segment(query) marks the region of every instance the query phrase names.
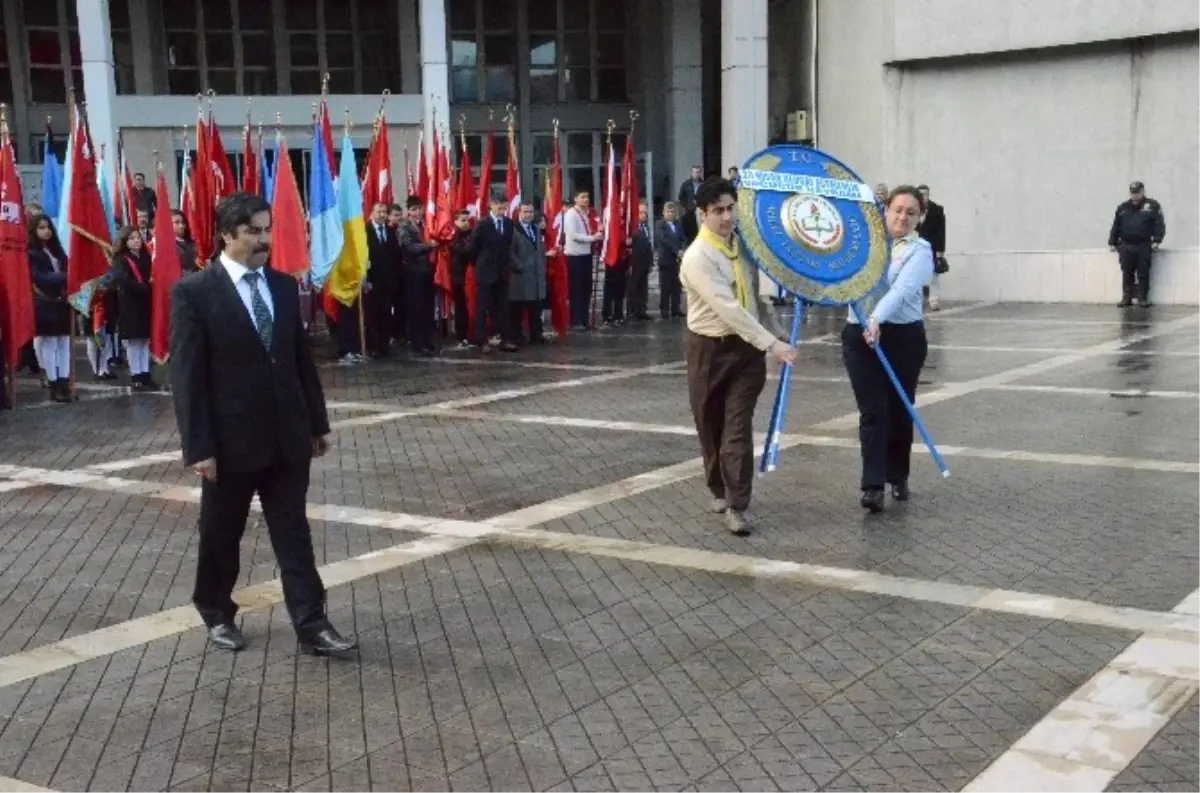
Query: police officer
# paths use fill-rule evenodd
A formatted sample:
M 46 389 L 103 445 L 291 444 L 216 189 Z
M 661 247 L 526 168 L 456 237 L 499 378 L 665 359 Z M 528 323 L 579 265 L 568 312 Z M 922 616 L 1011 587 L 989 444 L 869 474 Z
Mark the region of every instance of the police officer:
M 1126 307 L 1136 303 L 1146 307 L 1151 305 L 1149 294 L 1152 251 L 1157 251 L 1165 235 L 1165 221 L 1160 203 L 1145 196 L 1144 184 L 1140 181 L 1133 181 L 1129 186 L 1130 198 L 1118 206 L 1109 235 L 1109 249 L 1119 253 L 1119 260 L 1122 272 L 1122 288 L 1123 296 L 1117 307 Z

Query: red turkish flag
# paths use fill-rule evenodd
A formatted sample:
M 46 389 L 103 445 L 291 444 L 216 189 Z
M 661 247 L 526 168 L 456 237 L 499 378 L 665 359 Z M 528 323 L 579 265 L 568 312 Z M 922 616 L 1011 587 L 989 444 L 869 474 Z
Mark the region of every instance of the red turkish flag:
M 95 154 L 87 123 L 85 111 L 82 106 L 77 109 L 77 123 L 71 155 L 72 176 L 68 201 L 69 228 L 60 230 L 60 234 L 68 235 L 70 252 L 67 270 L 67 291 L 69 300 L 80 293 L 85 286 L 108 273 L 110 267 L 111 245 L 108 223 L 97 184 Z M 86 305 L 75 306 L 84 314 L 91 314 L 90 299 Z
M 24 202 L 11 142 L 6 131 L 0 143 L 0 331 L 7 364 L 14 369 L 17 364 L 21 348 L 31 341 L 35 334 L 35 326 Z
M 181 265 L 176 244 L 171 213 L 167 211 L 160 211 L 155 214 L 154 227 L 154 238 L 157 242 L 153 249 L 150 284 L 151 288 L 151 324 L 150 347 L 151 356 L 159 363 L 165 363 L 169 357 L 170 311 L 172 290 L 181 276 Z M 164 171 L 159 165 L 156 184 L 157 201 L 160 207 L 170 207 Z
M 285 139 L 281 136 L 278 144 L 273 198 L 271 203 L 272 221 L 272 249 L 270 255 L 270 265 L 272 269 L 298 277 L 309 270 L 309 256 L 307 240 L 307 226 L 304 207 L 301 201 Z

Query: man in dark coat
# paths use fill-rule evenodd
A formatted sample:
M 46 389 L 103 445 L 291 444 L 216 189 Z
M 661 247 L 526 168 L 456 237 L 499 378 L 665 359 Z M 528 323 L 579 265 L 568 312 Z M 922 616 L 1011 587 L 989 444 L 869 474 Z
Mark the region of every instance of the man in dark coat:
M 489 348 L 486 322 L 489 314 L 501 338 L 501 349 L 509 352 L 517 350 L 509 327 L 508 282 L 512 272 L 512 240 L 514 232 L 512 220 L 505 216 L 507 203 L 503 198 L 494 196 L 490 203 L 490 215 L 477 223 L 472 240 L 472 252 L 475 262 L 476 289 L 475 324 L 476 339 L 485 353 Z
M 546 255 L 542 231 L 535 224 L 535 210 L 532 203 L 526 202 L 521 205 L 517 225 L 512 236 L 512 263 L 513 271 L 509 285 L 509 297 L 511 308 L 509 325 L 513 338 L 523 338 L 522 326 L 527 318 L 531 343 L 544 344 L 542 309 L 547 293 L 546 268 Z
M 365 297 L 365 325 L 367 353 L 376 358 L 383 358 L 389 354 L 391 337 L 393 332 L 392 317 L 394 298 L 400 277 L 401 261 L 399 235 L 388 223 L 388 205 L 378 201 L 373 206 L 369 223 L 366 228 L 368 255 L 367 280 L 370 284 L 370 291 Z
M 1126 307 L 1136 302 L 1147 308 L 1150 304 L 1150 278 L 1152 254 L 1158 250 L 1165 236 L 1165 220 L 1161 205 L 1155 200 L 1146 197 L 1143 182 L 1135 181 L 1130 186 L 1130 198 L 1118 206 L 1111 228 L 1108 242 L 1111 250 L 1118 253 L 1122 276 L 1122 299 L 1117 306 Z
M 647 312 L 649 275 L 653 265 L 654 251 L 647 205 L 643 202 L 639 207 L 639 221 L 635 234 L 627 241 L 630 251 L 631 263 L 631 271 L 627 297 L 628 313 L 632 320 L 650 320 Z
M 683 229 L 677 215 L 677 206 L 669 201 L 664 207 L 662 219 L 658 221 L 655 234 L 655 245 L 658 255 L 659 286 L 660 296 L 660 316 L 664 319 L 684 316 L 679 275 L 680 260 L 686 247 Z
M 401 224 L 399 244 L 403 277 L 403 288 L 406 300 L 407 334 L 411 348 L 420 356 L 432 357 L 435 351 L 432 334 L 435 320 L 434 305 L 434 268 L 430 257 L 437 243 L 427 238 L 427 230 L 423 225 L 424 206 L 419 198 L 411 197 L 407 203 L 408 220 Z
M 327 453 L 330 428 L 322 388 L 301 314 L 296 280 L 265 267 L 271 244 L 271 211 L 259 196 L 235 192 L 217 205 L 217 227 L 225 246 L 218 260 L 202 271 L 184 277 L 173 290 L 170 350 L 170 371 L 176 418 L 186 464 L 202 478 L 197 573 L 193 601 L 208 628 L 209 641 L 222 650 L 238 651 L 246 642 L 234 619 L 238 607 L 231 596 L 239 577 L 240 544 L 254 494 L 258 495 L 280 573 L 285 604 L 303 651 L 329 655 L 355 649 L 355 642 L 341 636 L 327 620 L 325 590 L 316 566 L 306 506 L 311 460 Z

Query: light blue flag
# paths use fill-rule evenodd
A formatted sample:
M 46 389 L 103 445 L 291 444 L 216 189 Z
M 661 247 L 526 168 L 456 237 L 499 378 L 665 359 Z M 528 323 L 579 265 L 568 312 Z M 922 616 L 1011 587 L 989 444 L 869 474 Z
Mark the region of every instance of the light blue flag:
M 258 159 L 259 186 L 260 196 L 269 204 L 271 200 L 273 192 L 273 181 L 267 161 L 265 147 L 262 143 L 260 134 L 260 141 L 259 150 L 257 155 Z
M 117 235 L 117 228 L 113 208 L 113 204 L 110 190 L 108 186 L 102 161 L 97 161 L 97 172 L 96 172 L 98 188 L 108 227 L 109 233 L 109 239 L 115 242 Z
M 59 210 L 54 216 L 56 229 L 64 254 L 69 258 L 71 254 L 70 247 L 71 234 L 69 232 L 69 215 L 70 195 L 73 169 L 72 164 L 74 147 L 76 143 L 76 136 L 79 131 L 79 123 L 77 119 L 75 126 L 72 130 L 68 141 L 65 166 L 63 174 Z M 48 213 L 50 208 L 46 207 Z
M 42 207 L 49 218 L 58 218 L 63 194 L 63 184 L 64 176 L 62 167 L 52 147 L 52 139 L 49 131 L 46 132 L 43 145 L 42 188 Z
M 342 221 L 338 213 L 337 197 L 330 166 L 320 132 L 320 126 L 314 123 L 308 193 L 308 208 L 310 240 L 309 248 L 310 258 L 310 269 L 313 285 L 319 288 L 328 276 L 342 249 L 344 238 Z

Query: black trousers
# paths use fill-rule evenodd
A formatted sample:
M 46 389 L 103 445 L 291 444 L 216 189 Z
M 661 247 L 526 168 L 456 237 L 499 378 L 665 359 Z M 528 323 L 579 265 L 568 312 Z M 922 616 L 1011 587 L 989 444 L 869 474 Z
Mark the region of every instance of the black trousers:
M 338 343 L 338 352 L 339 358 L 349 353 L 362 353 L 359 317 L 359 310 L 364 301 L 361 296 L 352 306 L 348 307 L 339 303 L 338 316 L 336 326 L 336 336 Z
M 525 342 L 523 329 L 524 321 L 528 316 L 529 336 L 529 342 L 539 342 L 544 340 L 544 331 L 542 313 L 542 301 L 510 301 L 509 325 L 514 340 Z
M 636 257 L 633 261 L 627 286 L 627 305 L 630 318 L 641 318 L 647 315 L 648 302 L 649 272 L 653 261 L 643 257 Z
M 1118 250 L 1119 261 L 1122 273 L 1122 292 L 1125 299 L 1136 298 L 1143 301 L 1149 298 L 1152 249 L 1148 242 L 1138 244 L 1122 244 Z
M 435 317 L 433 272 L 422 270 L 405 270 L 404 275 L 404 295 L 406 300 L 407 336 L 410 346 L 415 351 L 430 351 L 434 349 L 433 336 Z
M 574 327 L 585 327 L 590 325 L 590 317 L 593 286 L 593 260 L 591 254 L 566 257 L 568 281 L 570 325 Z
M 753 416 L 757 401 L 765 385 L 766 365 L 764 353 L 737 336 L 714 338 L 688 331 L 686 335 L 686 353 L 689 400 L 701 446 L 707 487 L 714 497 L 724 499 L 733 510 L 745 510 L 750 502 L 754 473 Z
M 365 313 L 365 329 L 367 352 L 379 355 L 387 355 L 393 333 L 392 319 L 393 303 L 396 286 L 393 282 L 381 279 L 377 284 L 373 282 L 371 291 L 364 296 Z
M 483 345 L 487 344 L 489 337 L 487 333 L 487 316 L 491 316 L 494 329 L 503 342 L 511 342 L 513 333 L 510 327 L 510 312 L 508 295 L 509 289 L 508 278 L 501 277 L 489 283 L 477 283 L 476 291 L 475 322 L 476 343 Z
M 407 338 L 408 326 L 408 311 L 409 301 L 406 293 L 407 285 L 405 276 L 402 272 L 394 282 L 390 297 L 391 305 L 390 330 L 393 340 L 402 341 Z
M 603 302 L 602 309 L 602 317 L 604 321 L 619 321 L 624 320 L 626 288 L 628 280 L 628 269 L 626 261 L 622 261 L 615 267 L 605 267 Z
M 452 283 L 452 292 L 455 336 L 458 341 L 466 341 L 469 337 L 469 322 L 470 316 L 464 282 Z
M 660 300 L 659 308 L 661 317 L 665 319 L 678 314 L 682 314 L 682 297 L 678 266 L 663 267 L 660 263 L 659 270 L 659 278 Z
M 294 626 L 299 634 L 319 630 L 325 626 L 325 590 L 316 566 L 310 529 L 306 514 L 306 496 L 309 484 L 310 461 L 290 462 L 278 459 L 271 467 L 253 472 L 236 472 L 219 469 L 217 481 L 203 480 L 199 524 L 199 549 L 193 602 L 208 627 L 232 621 L 238 609 L 231 596 L 240 574 L 240 548 L 253 496 L 258 493 L 270 539 L 280 571 L 285 603 Z
M 841 333 L 843 358 L 860 415 L 859 429 L 862 464 L 861 489 L 880 490 L 887 484 L 905 484 L 909 477 L 913 430 L 912 420 L 896 392 L 875 352 L 863 339 L 861 325 L 848 322 Z M 882 324 L 879 342 L 910 401 L 914 401 L 918 381 L 928 350 L 923 322 L 905 324 Z

